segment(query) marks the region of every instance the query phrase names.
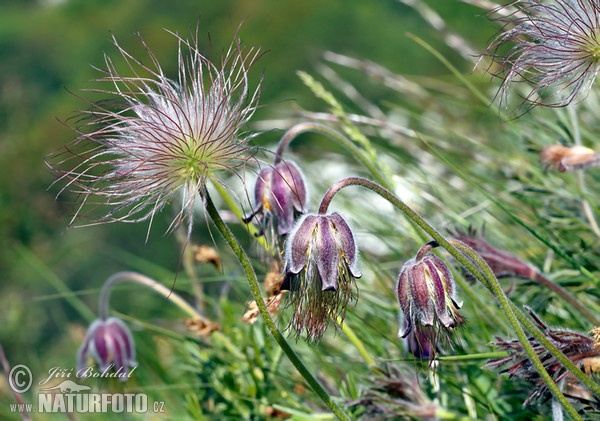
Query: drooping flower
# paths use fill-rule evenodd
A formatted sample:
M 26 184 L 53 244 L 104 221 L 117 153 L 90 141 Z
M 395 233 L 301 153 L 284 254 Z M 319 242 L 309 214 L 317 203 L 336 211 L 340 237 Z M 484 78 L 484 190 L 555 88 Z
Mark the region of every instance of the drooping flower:
M 257 217 L 263 233 L 272 231 L 279 236 L 287 235 L 292 229 L 296 215 L 307 213 L 308 199 L 307 186 L 302 172 L 293 161 L 281 161 L 275 166 L 262 169 L 255 185 L 255 205 L 251 214 L 245 218 L 245 223 Z
M 79 350 L 77 358 L 77 370 L 80 372 L 88 367 L 88 361 L 91 357 L 98 365 L 98 370 L 102 372 L 114 370 L 115 374 L 121 381 L 125 381 L 129 378 L 129 374 L 128 370 L 137 367 L 137 363 L 135 360 L 135 346 L 133 338 L 130 331 L 123 321 L 115 317 L 111 317 L 105 320 L 98 319 L 91 324 L 87 332 L 84 342 Z
M 505 250 L 500 249 L 493 246 L 486 240 L 484 232 L 478 233 L 472 227 L 466 233 L 461 230 L 452 233 L 453 238 L 462 242 L 470 247 L 481 256 L 490 267 L 496 277 L 500 278 L 505 277 L 515 277 L 537 281 L 542 277 L 541 273 L 535 267 L 519 258 L 515 255 Z
M 530 315 L 543 333 L 545 337 L 586 374 L 590 376 L 600 371 L 600 346 L 594 338 L 594 334 L 592 330 L 592 337 L 584 334 L 561 329 L 549 328 L 531 309 L 527 308 Z M 526 405 L 537 399 L 544 400 L 551 396 L 550 391 L 527 356 L 519 340 L 506 340 L 498 338 L 494 345 L 509 352 L 509 356 L 489 361 L 485 367 L 499 369 L 500 374 L 507 374 L 512 378 L 524 379 L 535 387 L 523 404 Z M 545 368 L 557 384 L 561 384 L 566 395 L 575 398 L 580 402 L 593 402 L 596 407 L 600 403 L 597 396 L 595 396 L 585 388 L 537 339 L 530 337 L 529 341 Z
M 503 68 L 497 74 L 505 79 L 499 92 L 502 98 L 506 98 L 509 86 L 515 82 L 525 82 L 531 85 L 523 100 L 532 105 L 543 105 L 553 107 L 561 107 L 584 99 L 588 94 L 600 69 L 600 3 L 596 0 L 556 0 L 549 2 L 534 0 L 522 0 L 510 3 L 502 8 L 513 11 L 504 15 L 499 20 L 505 23 L 505 30 L 497 36 L 484 54 L 492 57 Z M 499 52 L 505 45 L 515 44 L 505 56 Z
M 337 211 L 330 214 L 308 214 L 299 219 L 287 240 L 284 259 L 285 263 L 285 277 L 281 289 L 290 291 L 290 297 L 293 313 L 290 326 L 299 335 L 306 331 L 308 341 L 321 339 L 331 319 L 336 323 L 343 321 L 348 303 L 356 298 L 356 290 L 355 279 L 360 278 L 361 274 L 357 268 L 358 252 L 352 231 L 344 218 Z
M 426 350 L 432 361 L 436 355 L 436 351 L 440 338 L 446 339 L 452 330 L 463 323 L 464 319 L 458 312 L 462 304 L 457 301 L 455 291 L 455 283 L 452 273 L 443 261 L 430 251 L 437 246 L 437 242 L 430 242 L 421 248 L 415 257 L 405 263 L 401 271 L 397 287 L 397 294 L 402 314 L 403 323 L 398 335 L 400 338 L 405 338 L 412 334 L 416 341 L 413 345 L 421 346 L 423 354 Z
M 66 184 L 61 191 L 69 190 L 77 194 L 78 199 L 72 222 L 95 207 L 107 207 L 108 211 L 84 216 L 92 223 L 122 221 L 133 222 L 150 220 L 169 202 L 179 202 L 179 211 L 170 228 L 175 227 L 186 220 L 190 235 L 194 202 L 204 197 L 207 180 L 218 180 L 218 173 L 224 170 L 234 172 L 248 160 L 251 150 L 247 144 L 254 135 L 241 131 L 256 110 L 261 82 L 251 91 L 248 72 L 260 55 L 256 48 L 244 49 L 236 37 L 218 64 L 200 53 L 197 37 L 187 41 L 178 36 L 178 75 L 176 79 L 167 78 L 157 58 L 142 40 L 151 65 L 145 64 L 128 53 L 114 40 L 115 45 L 128 67 L 129 75 L 106 56 L 106 69 L 98 82 L 110 84 L 109 88 L 93 90 L 109 97 L 105 100 L 93 103 L 88 111 L 84 111 L 78 129 L 79 137 L 62 151 L 54 155 L 49 164 L 59 175 L 59 181 Z

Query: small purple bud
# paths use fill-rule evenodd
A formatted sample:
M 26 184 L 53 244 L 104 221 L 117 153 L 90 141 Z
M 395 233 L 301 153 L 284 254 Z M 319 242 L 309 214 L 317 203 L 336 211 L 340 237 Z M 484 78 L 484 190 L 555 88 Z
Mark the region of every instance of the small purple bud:
M 464 319 L 458 312 L 462 304 L 456 302 L 455 291 L 455 282 L 452 274 L 443 261 L 431 252 L 432 248 L 438 245 L 434 242 L 426 245 L 419 251 L 416 257 L 406 262 L 401 271 L 397 288 L 398 298 L 403 318 L 403 324 L 398 337 L 405 338 L 409 337 L 409 345 L 418 345 L 422 351 L 427 349 L 427 353 L 434 359 L 440 333 L 447 334 L 454 328 L 463 323 Z M 409 350 L 414 353 L 414 349 L 409 346 Z
M 87 367 L 88 359 L 91 358 L 97 362 L 99 370 L 104 372 L 112 363 L 116 372 L 124 372 L 129 369 L 137 366 L 135 359 L 135 347 L 133 338 L 129 330 L 123 321 L 115 317 L 111 317 L 106 320 L 95 320 L 90 326 L 87 332 L 85 340 L 79 350 L 77 360 L 77 369 L 80 370 Z M 128 377 L 120 375 L 119 380 L 126 381 Z
M 284 259 L 285 263 L 285 277 L 281 289 L 291 291 L 290 297 L 294 312 L 290 325 L 299 336 L 305 330 L 309 341 L 321 339 L 331 317 L 334 321 L 343 320 L 349 301 L 356 300 L 355 291 L 355 280 L 362 275 L 357 268 L 358 250 L 350 227 L 341 215 L 335 212 L 328 215 L 309 214 L 299 219 L 287 240 Z
M 308 196 L 306 183 L 302 172 L 293 161 L 283 161 L 275 166 L 262 169 L 257 180 L 254 193 L 255 205 L 251 215 L 245 218 L 245 222 L 249 222 L 252 218 L 257 217 L 264 233 L 271 224 L 273 229 L 277 229 L 277 236 L 285 236 L 292 230 L 295 218 L 298 214 L 304 214 L 308 206 Z

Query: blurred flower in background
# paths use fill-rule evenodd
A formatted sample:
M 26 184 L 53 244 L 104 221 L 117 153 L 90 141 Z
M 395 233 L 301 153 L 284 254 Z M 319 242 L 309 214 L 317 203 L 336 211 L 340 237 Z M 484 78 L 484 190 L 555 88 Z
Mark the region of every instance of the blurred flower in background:
M 108 370 L 114 369 L 116 375 L 120 381 L 125 381 L 129 378 L 128 374 L 128 370 L 137 367 L 137 363 L 135 360 L 135 344 L 130 331 L 123 321 L 115 317 L 111 317 L 105 320 L 95 320 L 90 326 L 87 332 L 85 340 L 79 350 L 77 360 L 77 368 L 78 372 L 86 369 L 90 358 L 97 362 L 99 371 L 104 372 Z
M 489 56 L 502 67 L 496 74 L 504 79 L 500 92 L 501 101 L 506 100 L 509 88 L 514 82 L 526 82 L 531 85 L 525 89 L 524 102 L 534 106 L 541 105 L 559 107 L 583 100 L 588 94 L 600 69 L 600 4 L 595 0 L 558 0 L 546 3 L 534 0 L 526 0 L 511 3 L 496 11 L 502 16 L 499 21 L 505 23 L 505 28 L 495 39 L 485 52 L 483 56 Z M 506 54 L 502 51 L 507 44 L 514 45 Z

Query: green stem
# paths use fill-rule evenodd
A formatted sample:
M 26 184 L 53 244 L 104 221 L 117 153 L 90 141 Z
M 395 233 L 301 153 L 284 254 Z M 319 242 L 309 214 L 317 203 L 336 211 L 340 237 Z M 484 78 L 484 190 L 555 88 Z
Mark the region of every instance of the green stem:
M 490 193 L 478 183 L 474 181 L 462 171 L 452 162 L 441 154 L 436 148 L 432 147 L 427 140 L 421 138 L 430 151 L 436 156 L 462 179 L 467 181 L 470 185 L 480 191 L 490 202 L 494 204 L 505 213 L 510 218 L 528 232 L 559 256 L 569 263 L 577 270 L 591 281 L 597 286 L 600 286 L 600 280 L 587 269 L 578 263 L 572 256 L 561 249 L 544 238 L 539 234 L 527 223 L 518 217 L 512 212 L 494 195 Z
M 327 191 L 319 207 L 319 213 L 326 213 L 328 207 L 335 194 L 343 188 L 352 185 L 362 186 L 375 192 L 387 200 L 411 219 L 443 247 L 461 264 L 491 291 L 498 301 L 508 320 L 523 347 L 523 349 L 548 388 L 573 419 L 581 420 L 577 412 L 567 400 L 543 365 L 532 347 L 511 306 L 494 274 L 487 264 L 475 251 L 465 244 L 456 240 L 452 240 L 452 244 L 434 228 L 430 225 L 419 215 L 390 191 L 372 181 L 358 177 L 350 177 L 337 182 Z M 561 351 L 548 349 L 556 358 Z
M 362 150 L 346 137 L 337 131 L 325 125 L 312 122 L 304 122 L 295 125 L 284 134 L 280 141 L 276 152 L 274 165 L 276 165 L 281 161 L 283 153 L 291 141 L 303 133 L 312 132 L 322 134 L 332 139 L 348 150 L 371 174 L 377 182 L 387 188 L 391 188 L 389 181 L 382 177 L 377 167 L 373 165 L 371 160 L 366 157 Z
M 124 271 L 115 274 L 108 278 L 102 287 L 99 299 L 99 315 L 102 320 L 106 320 L 108 316 L 110 305 L 110 294 L 112 287 L 124 282 L 133 282 L 148 287 L 162 296 L 175 304 L 191 317 L 195 319 L 206 320 L 197 310 L 181 297 L 170 289 L 151 278 L 145 275 L 136 272 L 128 271 Z
M 377 369 L 376 364 L 374 360 L 369 353 L 362 342 L 349 326 L 345 323 L 338 316 L 337 322 L 342 328 L 342 330 L 346 335 L 350 341 L 355 347 L 358 351 L 367 364 L 369 369 L 373 370 Z
M 258 280 L 251 263 L 247 255 L 233 234 L 221 218 L 209 194 L 206 194 L 206 209 L 213 222 L 238 259 L 245 273 L 249 283 L 250 289 L 253 295 L 259 311 L 268 329 L 278 344 L 291 362 L 313 390 L 340 420 L 351 420 L 331 398 L 322 386 L 310 372 L 297 355 L 280 332 L 272 318 L 262 297 Z
M 511 302 L 511 305 L 518 319 L 524 326 L 540 343 L 548 351 L 568 370 L 584 385 L 593 393 L 597 396 L 600 396 L 600 385 L 587 376 L 567 357 L 553 344 L 546 337 L 535 324 L 532 323 L 530 319 L 517 308 L 515 304 Z
M 592 389 L 598 389 L 598 385 L 594 385 L 592 381 L 583 374 L 565 355 L 546 339 L 543 335 L 512 302 L 508 300 L 502 289 L 500 284 L 487 263 L 469 246 L 457 240 L 449 240 L 453 245 L 475 263 L 481 269 L 479 273 L 472 272 L 493 294 L 499 303 L 529 359 L 550 391 L 572 418 L 578 420 L 582 419 L 567 399 L 546 369 L 533 348 L 519 322 L 523 323 L 526 327 L 546 349 L 582 382 Z M 577 372 L 581 373 L 580 377 Z

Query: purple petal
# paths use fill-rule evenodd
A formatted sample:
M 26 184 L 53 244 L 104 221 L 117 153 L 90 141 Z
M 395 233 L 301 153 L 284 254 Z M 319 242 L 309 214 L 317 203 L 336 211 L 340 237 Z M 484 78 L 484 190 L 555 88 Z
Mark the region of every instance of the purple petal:
M 272 194 L 271 199 L 272 201 L 271 206 L 275 215 L 277 216 L 278 232 L 280 236 L 288 234 L 293 227 L 294 219 L 294 215 L 293 194 L 288 183 L 280 172 L 276 169 L 272 176 L 271 187 Z
M 117 318 L 113 317 L 108 320 L 110 324 L 111 334 L 123 345 L 122 350 L 123 352 L 124 366 L 136 366 L 137 364 L 135 361 L 135 344 L 133 338 L 130 331 L 125 323 L 121 320 Z
M 454 323 L 448 312 L 446 297 L 445 283 L 440 273 L 439 269 L 440 265 L 446 266 L 440 259 L 433 255 L 432 255 L 422 261 L 422 264 L 426 265 L 430 274 L 433 291 L 434 295 L 433 299 L 435 307 L 436 314 L 441 324 L 445 327 L 451 327 Z
M 410 296 L 412 299 L 416 316 L 420 319 L 420 323 L 424 325 L 433 325 L 435 313 L 434 314 L 433 304 L 430 295 L 428 279 L 429 275 L 426 271 L 426 266 L 422 265 L 422 261 L 416 263 L 409 269 L 410 289 Z
M 407 318 L 410 317 L 410 300 L 409 293 L 410 289 L 409 278 L 410 268 L 414 263 L 414 259 L 410 259 L 403 267 L 400 273 L 397 286 L 397 295 L 400 307 L 402 311 Z
M 245 216 L 242 220 L 246 223 L 250 222 L 258 213 L 262 211 L 264 205 L 265 199 L 265 194 L 271 194 L 266 188 L 267 185 L 270 184 L 272 168 L 264 168 L 260 172 L 255 185 L 254 192 L 254 207 L 250 215 Z
M 88 329 L 86 336 L 83 343 L 78 351 L 77 362 L 77 369 L 78 371 L 86 367 L 87 367 L 88 361 L 90 354 L 90 346 L 94 338 L 95 331 L 102 325 L 102 320 L 94 320 Z
M 320 216 L 318 220 L 318 229 L 314 253 L 314 257 L 316 261 L 319 274 L 321 278 L 322 286 L 322 291 L 333 290 L 337 290 L 338 265 L 340 256 L 340 252 L 329 217 L 330 216 Z
M 303 174 L 297 165 L 292 161 L 284 161 L 277 165 L 276 169 L 277 169 L 286 183 L 290 192 L 291 192 L 292 203 L 296 211 L 303 213 L 307 212 L 308 199 L 307 185 Z
M 411 310 L 411 304 L 409 296 L 410 285 L 409 284 L 409 274 L 410 270 L 406 270 L 415 263 L 413 259 L 405 264 L 401 271 L 398 281 L 397 290 L 397 295 L 400 307 L 403 315 L 402 320 L 402 327 L 398 335 L 400 337 L 406 337 L 412 329 Z
M 341 214 L 334 212 L 329 216 L 333 223 L 339 239 L 341 243 L 342 252 L 347 263 L 352 276 L 359 279 L 362 275 L 357 267 L 358 255 L 358 249 L 351 229 L 345 219 Z
M 106 323 L 103 321 L 94 329 L 93 335 L 90 346 L 90 353 L 91 353 L 101 369 L 102 370 L 107 366 L 110 361 L 111 356 L 112 352 L 111 345 L 108 339 Z
M 297 274 L 307 265 L 309 247 L 314 235 L 314 231 L 318 220 L 318 216 L 314 214 L 309 214 L 298 220 L 294 228 L 287 239 L 285 256 L 286 268 L 287 273 Z
M 424 359 L 430 358 L 433 350 L 432 345 L 427 336 L 422 331 L 416 330 L 411 333 L 406 339 L 406 346 L 408 351 L 417 358 Z

